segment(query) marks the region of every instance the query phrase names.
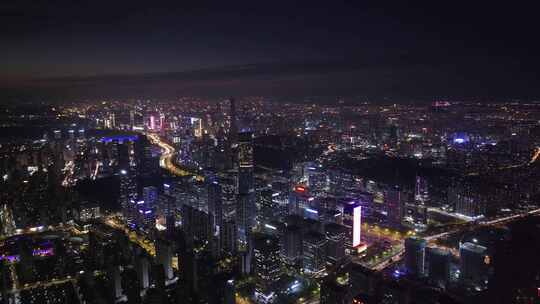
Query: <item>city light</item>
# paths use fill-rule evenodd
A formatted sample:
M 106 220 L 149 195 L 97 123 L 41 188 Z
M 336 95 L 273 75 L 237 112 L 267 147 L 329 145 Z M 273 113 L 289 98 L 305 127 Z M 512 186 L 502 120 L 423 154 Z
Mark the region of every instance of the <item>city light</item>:
M 353 239 L 352 241 L 353 247 L 360 245 L 361 241 L 361 206 L 356 206 L 353 210 Z

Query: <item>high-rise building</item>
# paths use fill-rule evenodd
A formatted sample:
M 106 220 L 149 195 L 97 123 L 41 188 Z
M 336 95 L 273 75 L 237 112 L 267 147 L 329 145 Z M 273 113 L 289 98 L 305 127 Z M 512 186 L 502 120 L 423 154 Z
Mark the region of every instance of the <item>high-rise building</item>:
M 384 193 L 384 201 L 387 206 L 388 218 L 388 223 L 393 226 L 400 227 L 403 214 L 403 209 L 404 201 L 402 197 L 402 191 L 399 186 L 390 186 Z
M 334 223 L 329 224 L 325 225 L 325 231 L 327 243 L 327 261 L 332 264 L 335 264 L 345 257 L 345 246 L 346 232 L 345 227 Z
M 323 272 L 325 270 L 326 262 L 326 247 L 328 242 L 325 237 L 325 236 L 320 233 L 316 232 L 307 232 L 303 237 L 303 268 L 305 273 L 310 274 L 316 275 Z
M 428 247 L 426 250 L 426 274 L 431 282 L 440 287 L 445 288 L 450 278 L 450 253 L 446 250 L 438 248 Z
M 210 222 L 210 217 L 207 213 L 203 211 L 188 205 L 184 204 L 181 209 L 182 219 L 182 228 L 187 236 L 194 239 L 201 241 L 210 241 L 212 234 L 212 228 Z
M 149 259 L 145 256 L 143 256 L 140 254 L 136 256 L 135 265 L 138 280 L 141 289 L 145 289 L 149 287 L 150 281 L 149 272 L 150 266 Z
M 294 187 L 294 191 L 289 194 L 288 207 L 288 215 L 298 215 L 303 216 L 310 213 L 318 215 L 318 210 L 311 208 L 310 202 L 315 199 L 309 195 L 309 191 L 307 187 L 301 185 Z
M 132 110 L 129 111 L 130 119 L 130 130 L 134 130 L 135 122 L 135 112 Z
M 208 211 L 210 218 L 210 224 L 213 226 L 212 233 L 213 236 L 219 237 L 221 228 L 223 224 L 222 191 L 221 186 L 216 178 L 212 178 L 207 180 L 208 206 Z
M 294 266 L 300 264 L 302 260 L 302 230 L 299 226 L 295 225 L 287 225 L 284 229 L 282 236 L 282 253 L 284 262 L 288 265 Z
M 247 241 L 252 229 L 255 225 L 255 195 L 253 169 L 253 134 L 250 132 L 244 132 L 239 135 L 238 152 L 238 169 L 236 219 L 236 223 L 238 231 L 239 248 L 243 248 L 247 245 Z
M 158 191 L 157 187 L 153 186 L 145 186 L 147 187 L 143 187 L 143 200 L 146 206 L 153 206 L 157 203 L 158 197 Z
M 237 143 L 238 130 L 236 114 L 236 103 L 234 98 L 230 98 L 229 100 L 230 104 L 230 114 L 229 112 L 230 118 L 229 139 L 230 143 L 234 145 L 235 144 Z
M 260 225 L 269 224 L 276 219 L 276 214 L 278 209 L 278 205 L 273 200 L 273 194 L 274 192 L 270 189 L 265 189 L 257 193 L 257 203 L 259 211 L 257 217 Z
M 415 276 L 423 276 L 424 272 L 426 242 L 424 239 L 416 238 L 407 238 L 405 241 L 405 266 L 408 274 Z
M 473 286 L 478 289 L 486 289 L 488 282 L 488 266 L 490 263 L 490 256 L 488 255 L 487 248 L 483 246 L 469 242 L 467 242 L 460 245 L 460 272 L 461 270 L 460 278 L 465 283 Z
M 256 283 L 256 296 L 261 295 L 264 299 L 268 299 L 270 294 L 273 292 L 273 287 L 278 281 L 282 274 L 280 260 L 280 246 L 277 238 L 270 236 L 262 235 L 258 235 L 254 238 L 253 259 L 253 267 L 257 282 Z
M 156 251 L 156 255 L 157 263 L 162 265 L 164 271 L 165 279 L 170 281 L 173 277 L 172 261 L 173 249 L 172 244 L 168 241 L 161 239 L 157 239 L 155 243 Z
M 137 197 L 137 181 L 132 172 L 124 169 L 122 169 L 119 176 L 120 178 L 120 188 L 119 201 L 122 212 L 125 218 L 130 222 L 134 221 L 134 216 L 136 211 L 135 208 Z

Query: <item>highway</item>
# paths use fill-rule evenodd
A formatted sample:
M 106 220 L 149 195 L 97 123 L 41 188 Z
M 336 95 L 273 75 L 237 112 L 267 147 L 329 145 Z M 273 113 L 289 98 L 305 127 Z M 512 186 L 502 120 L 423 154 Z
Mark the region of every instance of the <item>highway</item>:
M 116 220 L 112 217 L 106 217 L 103 222 L 107 225 L 115 229 L 123 231 L 129 238 L 133 242 L 137 244 L 143 248 L 148 254 L 152 256 L 156 256 L 155 246 L 153 242 L 136 232 L 131 230 L 123 224 Z
M 166 142 L 162 140 L 158 134 L 152 133 L 146 133 L 146 136 L 150 139 L 151 143 L 156 145 L 160 147 L 163 151 L 163 152 L 160 158 L 160 166 L 168 171 L 173 174 L 179 176 L 195 176 L 199 180 L 204 180 L 204 178 L 196 173 L 188 171 L 176 165 L 173 160 L 176 153 L 175 148 Z
M 530 164 L 531 164 L 537 161 L 540 157 L 540 147 L 537 147 L 529 163 Z
M 477 223 L 473 222 L 466 222 L 461 226 L 457 228 L 445 232 L 423 237 L 427 241 L 429 242 L 461 232 L 472 227 L 489 226 L 493 226 L 509 222 L 532 215 L 540 214 L 540 208 L 523 213 L 497 218 L 491 220 L 483 221 Z M 376 271 L 381 271 L 393 264 L 397 262 L 403 258 L 404 251 L 404 247 L 402 244 L 395 253 L 381 261 L 380 263 L 371 267 L 370 268 Z

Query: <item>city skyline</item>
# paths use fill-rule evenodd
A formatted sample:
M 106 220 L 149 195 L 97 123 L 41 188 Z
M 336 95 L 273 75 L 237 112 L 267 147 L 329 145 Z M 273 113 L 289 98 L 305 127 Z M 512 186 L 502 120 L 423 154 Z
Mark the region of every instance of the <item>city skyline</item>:
M 540 77 L 540 40 L 536 39 L 538 8 L 533 3 L 433 2 L 328 2 L 308 1 L 239 2 L 47 1 L 20 0 L 0 2 L 0 269 L 0 304 L 531 304 L 540 304 Z

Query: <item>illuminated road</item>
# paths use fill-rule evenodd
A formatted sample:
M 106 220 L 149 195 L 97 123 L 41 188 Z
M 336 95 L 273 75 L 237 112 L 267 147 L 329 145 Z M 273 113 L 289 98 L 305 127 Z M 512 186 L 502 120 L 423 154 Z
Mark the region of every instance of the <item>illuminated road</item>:
M 113 228 L 123 231 L 128 236 L 131 241 L 137 244 L 143 248 L 148 254 L 152 256 L 156 256 L 155 246 L 154 243 L 138 233 L 132 231 L 124 225 L 116 220 L 112 217 L 107 217 L 103 222 L 107 225 Z
M 69 276 L 67 278 L 61 279 L 54 279 L 50 281 L 44 282 L 38 282 L 30 284 L 26 284 L 22 287 L 16 290 L 12 290 L 11 293 L 15 293 L 24 290 L 41 287 L 45 288 L 50 286 L 63 284 L 69 282 L 75 283 L 76 281 L 75 279 Z
M 517 168 L 524 167 L 528 165 L 531 165 L 537 161 L 540 157 L 540 147 L 536 147 L 531 158 L 528 162 L 526 162 L 519 164 L 509 165 L 498 167 L 499 170 L 504 170 Z M 471 176 L 476 176 L 480 175 L 480 172 L 472 172 L 467 175 Z
M 192 172 L 186 170 L 174 164 L 173 158 L 176 152 L 174 147 L 162 140 L 157 134 L 151 133 L 146 134 L 152 143 L 160 147 L 163 151 L 160 160 L 160 166 L 175 175 L 180 176 L 195 176 L 199 180 L 203 180 L 203 177 Z
M 449 236 L 454 234 L 459 233 L 467 229 L 471 228 L 471 225 L 475 225 L 472 227 L 488 226 L 492 226 L 501 224 L 509 222 L 532 215 L 540 214 L 540 208 L 523 213 L 502 217 L 486 221 L 482 221 L 478 223 L 470 222 L 465 223 L 458 228 L 448 231 L 429 236 L 423 237 L 426 241 L 431 242 L 441 238 Z M 404 250 L 403 244 L 398 246 L 392 254 L 385 258 L 379 263 L 373 266 L 368 267 L 376 271 L 381 271 L 393 264 L 399 261 L 403 258 Z
M 530 164 L 531 164 L 537 161 L 540 157 L 540 147 L 537 147 L 529 163 Z

